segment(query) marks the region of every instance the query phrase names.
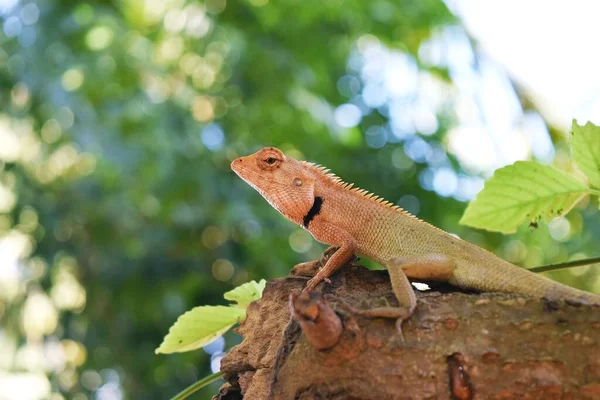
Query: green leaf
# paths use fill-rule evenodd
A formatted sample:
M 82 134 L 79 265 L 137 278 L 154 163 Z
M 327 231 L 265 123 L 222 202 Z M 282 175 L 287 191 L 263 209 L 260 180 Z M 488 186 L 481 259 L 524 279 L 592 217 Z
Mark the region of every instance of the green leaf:
M 463 216 L 460 221 L 461 224 L 483 229 L 505 233 L 513 233 L 523 221 L 537 221 L 541 219 L 549 220 L 553 218 L 567 213 L 589 190 L 587 186 L 572 176 L 551 166 L 527 161 L 519 161 L 512 165 L 497 170 L 492 178 L 486 182 L 485 187 L 467 207 Z
M 577 165 L 586 176 L 592 186 L 600 188 L 600 128 L 589 122 L 582 126 L 578 125 L 573 119 L 571 134 L 571 145 L 573 157 Z
M 190 351 L 202 347 L 226 332 L 235 324 L 245 319 L 247 306 L 253 301 L 260 299 L 266 283 L 264 279 L 258 282 L 254 281 L 247 282 L 224 294 L 225 299 L 238 303 L 230 306 L 202 306 L 194 308 L 179 317 L 155 352 L 160 353 L 169 353 Z
M 177 352 L 183 352 L 196 349 L 207 344 L 230 329 L 235 324 L 244 319 L 246 313 L 244 309 L 238 307 L 220 306 L 202 306 L 196 307 L 182 315 L 178 319 L 170 329 L 159 348 L 156 349 L 156 354 L 162 353 L 165 354 Z
M 239 306 L 245 308 L 253 301 L 260 299 L 266 283 L 267 282 L 263 279 L 257 283 L 256 281 L 251 281 L 243 284 L 230 291 L 224 293 L 224 298 L 231 301 L 237 302 Z

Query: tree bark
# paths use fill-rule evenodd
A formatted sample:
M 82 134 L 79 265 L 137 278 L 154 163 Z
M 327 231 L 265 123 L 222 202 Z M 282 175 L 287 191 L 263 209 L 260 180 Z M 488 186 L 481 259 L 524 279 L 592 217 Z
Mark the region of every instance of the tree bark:
M 293 276 L 269 281 L 261 299 L 248 307 L 246 319 L 237 330 L 244 339 L 223 358 L 221 366 L 227 381 L 215 399 L 425 399 L 600 399 L 600 308 L 554 302 L 517 295 L 491 293 L 469 294 L 444 286 L 418 293 L 418 305 L 414 314 L 403 326 L 403 341 L 391 319 L 355 317 L 329 301 L 343 322 L 343 331 L 337 344 L 326 350 L 318 350 L 310 344 L 299 324 L 290 318 L 289 293 L 301 291 L 306 282 Z M 317 288 L 359 308 L 396 304 L 386 271 L 371 271 L 359 266 L 346 266 L 332 277 L 332 284 L 322 284 Z

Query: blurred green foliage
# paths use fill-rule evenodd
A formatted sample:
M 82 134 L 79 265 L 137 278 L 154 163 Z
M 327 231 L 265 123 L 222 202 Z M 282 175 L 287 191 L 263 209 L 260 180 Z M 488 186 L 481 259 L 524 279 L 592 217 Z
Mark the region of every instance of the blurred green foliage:
M 457 125 L 452 101 L 438 101 L 424 129 L 390 129 L 391 107 L 365 105 L 367 80 L 377 78 L 379 61 L 394 56 L 406 67 L 396 73 L 406 97 L 395 112 L 420 100 L 423 87 L 435 86 L 434 93 L 451 100 L 454 76 L 445 65 L 427 62 L 423 45 L 440 32 L 463 32 L 442 1 L 269 1 L 183 0 L 5 1 L 0 4 L 0 316 L 0 379 L 7 394 L 17 375 L 28 381 L 18 389 L 52 393 L 52 399 L 166 398 L 210 372 L 208 354 L 203 351 L 157 357 L 154 351 L 177 316 L 199 304 L 225 304 L 221 294 L 248 280 L 283 276 L 294 263 L 318 257 L 322 249 L 305 232 L 285 221 L 229 170 L 230 160 L 265 145 L 275 145 L 297 157 L 325 164 L 344 178 L 402 205 L 422 218 L 525 266 L 561 261 L 569 255 L 596 251 L 599 224 L 585 225 L 597 208 L 577 209 L 552 230 L 543 225 L 534 233 L 524 228 L 515 236 L 507 237 L 470 230 L 457 224 L 468 198 L 433 191 L 427 177 L 441 167 L 450 178 L 467 184 L 474 172 L 464 168 L 452 153 L 447 153 L 446 132 Z M 599 289 L 590 269 L 554 273 L 554 277 L 574 286 Z M 225 338 L 229 347 L 239 340 L 233 333 Z M 367 103 L 378 103 L 376 89 Z M 200 395 L 209 398 L 218 385 Z

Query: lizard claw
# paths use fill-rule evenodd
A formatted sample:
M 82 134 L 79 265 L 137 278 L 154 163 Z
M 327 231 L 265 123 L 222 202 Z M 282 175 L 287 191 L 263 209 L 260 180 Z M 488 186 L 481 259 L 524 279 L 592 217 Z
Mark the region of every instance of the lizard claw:
M 290 271 L 290 275 L 301 276 L 307 276 L 312 277 L 316 275 L 321 269 L 323 269 L 329 259 L 339 248 L 331 245 L 323 254 L 320 259 L 296 264 Z M 325 280 L 329 283 L 331 282 Z
M 331 284 L 331 280 L 328 278 L 322 278 L 318 276 L 318 274 L 309 280 L 304 290 L 302 291 L 308 292 L 312 291 L 317 285 L 323 281 L 324 281 L 328 284 Z
M 310 277 L 314 276 L 317 271 L 323 266 L 320 260 L 310 261 L 297 264 L 291 269 L 290 274 L 296 276 Z
M 309 292 L 313 290 L 321 281 L 321 279 L 315 276 L 308 281 L 303 291 Z
M 324 281 L 328 284 L 331 284 L 331 280 L 327 277 L 324 277 L 320 276 L 323 270 L 322 266 L 317 272 L 308 282 L 304 290 L 305 291 L 312 291 L 317 285 L 323 281 Z
M 395 324 L 398 334 L 399 339 L 402 344 L 405 342 L 402 329 L 402 323 L 406 320 L 401 317 L 397 319 Z

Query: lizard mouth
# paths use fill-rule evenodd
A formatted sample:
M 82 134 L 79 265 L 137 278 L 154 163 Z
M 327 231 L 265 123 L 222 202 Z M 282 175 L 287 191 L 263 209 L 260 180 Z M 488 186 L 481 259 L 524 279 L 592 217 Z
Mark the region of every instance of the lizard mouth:
M 235 159 L 231 162 L 230 166 L 233 171 L 239 176 L 241 177 L 240 172 L 243 170 L 247 170 L 243 167 L 244 163 L 244 158 L 246 157 L 242 157 Z
M 249 184 L 256 190 L 261 191 L 257 187 L 255 182 L 262 180 L 274 185 L 281 185 L 280 183 L 252 170 L 244 165 L 244 157 L 236 159 L 231 163 L 231 169 L 241 178 Z
M 258 182 L 268 182 L 270 185 L 283 186 L 282 184 L 278 182 L 256 172 L 251 169 L 244 166 L 243 162 L 238 162 L 239 159 L 237 159 L 232 162 L 231 167 L 234 172 L 243 180 L 250 186 L 254 189 L 269 202 L 269 204 L 285 216 L 291 219 L 291 218 L 279 205 L 272 201 L 265 191 L 259 186 Z
M 243 162 L 244 162 L 243 158 L 239 158 L 234 160 L 231 164 L 231 169 L 241 178 L 248 183 L 252 183 L 250 179 L 252 176 L 260 177 L 260 175 L 256 173 L 249 168 L 246 167 Z

